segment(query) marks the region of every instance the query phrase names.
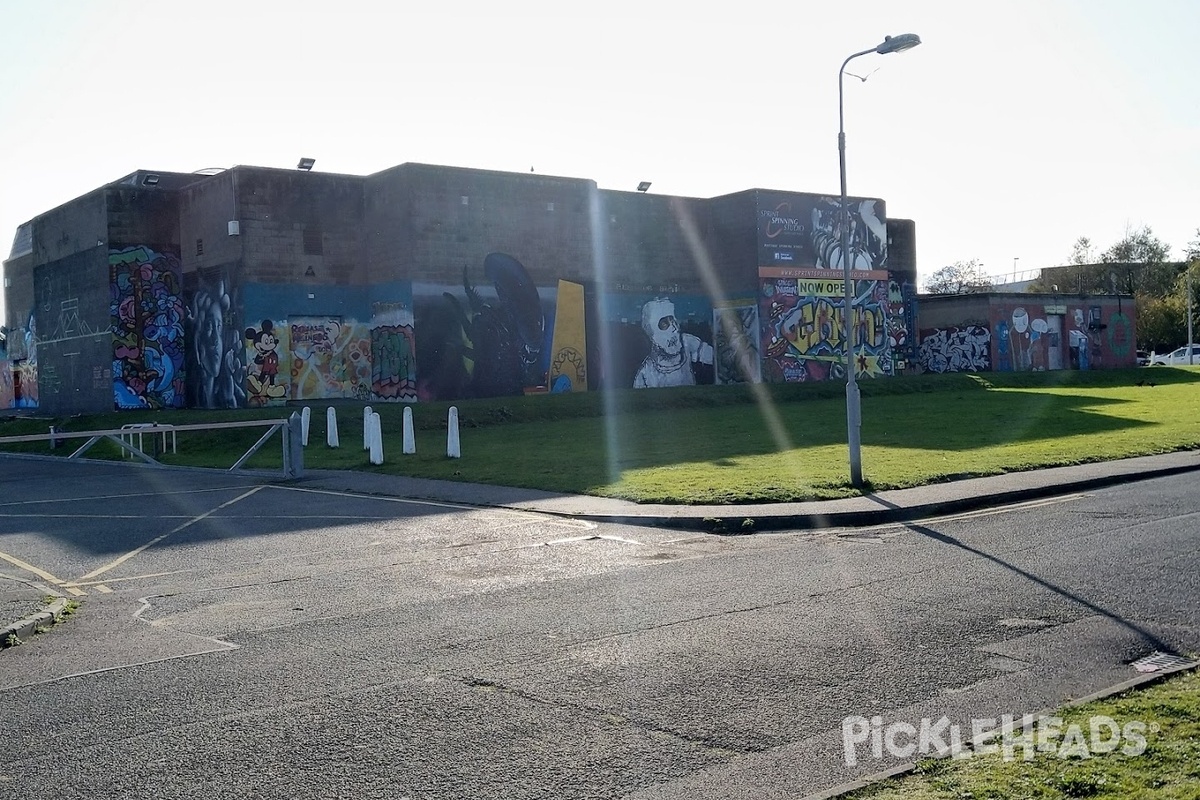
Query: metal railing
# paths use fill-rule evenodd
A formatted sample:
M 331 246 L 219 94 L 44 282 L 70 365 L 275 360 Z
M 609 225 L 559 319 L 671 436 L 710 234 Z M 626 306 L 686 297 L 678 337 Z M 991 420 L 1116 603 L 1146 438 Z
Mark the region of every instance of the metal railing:
M 142 450 L 141 435 L 150 434 L 151 443 L 156 444 L 159 434 L 171 433 L 173 442 L 177 432 L 256 428 L 267 428 L 263 434 L 227 471 L 237 471 L 279 431 L 282 443 L 282 469 L 284 478 L 300 478 L 303 474 L 303 451 L 300 416 L 294 412 L 289 418 L 281 419 L 199 424 L 173 425 L 152 423 L 136 427 L 127 425 L 122 428 L 76 432 L 59 431 L 52 428 L 50 433 L 0 437 L 0 444 L 47 441 L 53 449 L 61 442 L 72 439 L 87 439 L 82 445 L 67 457 L 68 460 L 82 459 L 83 455 L 101 440 L 108 440 L 117 445 L 123 453 L 127 453 L 152 466 L 161 467 L 166 466 Z M 138 435 L 138 446 L 133 445 L 133 435 Z

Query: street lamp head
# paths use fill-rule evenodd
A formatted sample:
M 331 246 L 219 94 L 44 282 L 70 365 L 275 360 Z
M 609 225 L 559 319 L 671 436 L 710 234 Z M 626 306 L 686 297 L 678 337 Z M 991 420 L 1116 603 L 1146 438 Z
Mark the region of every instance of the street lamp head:
M 906 33 L 894 37 L 890 36 L 886 36 L 883 42 L 875 48 L 875 52 L 879 54 L 886 54 L 906 51 L 915 47 L 922 43 L 918 35 L 910 33 Z

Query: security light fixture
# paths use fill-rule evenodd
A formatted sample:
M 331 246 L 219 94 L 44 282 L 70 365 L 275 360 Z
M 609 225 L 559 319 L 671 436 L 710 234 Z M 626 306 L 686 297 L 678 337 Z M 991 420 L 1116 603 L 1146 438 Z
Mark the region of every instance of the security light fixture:
M 651 182 L 647 181 L 641 181 L 637 187 L 637 191 L 643 193 L 647 192 L 651 185 Z
M 154 186 L 158 184 L 160 180 L 160 175 L 151 173 L 144 176 L 142 180 L 142 184 L 148 186 Z
M 297 165 L 297 169 L 304 171 L 310 171 L 313 167 L 315 163 L 315 159 L 313 158 L 302 157 Z

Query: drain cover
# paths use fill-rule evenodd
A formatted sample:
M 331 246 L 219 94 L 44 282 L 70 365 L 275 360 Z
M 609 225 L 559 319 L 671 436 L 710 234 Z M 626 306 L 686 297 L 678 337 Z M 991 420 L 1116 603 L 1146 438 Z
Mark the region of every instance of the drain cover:
M 1130 664 L 1137 671 L 1143 673 L 1150 673 L 1167 670 L 1182 666 L 1191 665 L 1191 661 L 1183 657 L 1173 654 L 1156 651 L 1149 655 L 1135 661 Z

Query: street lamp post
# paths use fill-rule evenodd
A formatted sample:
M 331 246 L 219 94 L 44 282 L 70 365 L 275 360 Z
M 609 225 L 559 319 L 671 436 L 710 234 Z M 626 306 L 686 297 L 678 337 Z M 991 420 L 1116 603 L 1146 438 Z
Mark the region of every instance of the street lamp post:
M 844 344 L 846 348 L 846 402 L 850 471 L 851 482 L 856 487 L 863 486 L 860 443 L 861 410 L 860 393 L 856 378 L 855 349 L 853 345 L 853 311 L 854 289 L 852 278 L 853 256 L 850 250 L 850 224 L 851 218 L 848 206 L 845 147 L 843 78 L 846 65 L 855 58 L 872 53 L 887 54 L 910 49 L 922 43 L 918 36 L 910 33 L 892 37 L 888 36 L 876 47 L 853 54 L 844 61 L 839 72 L 839 128 L 838 141 L 840 164 L 841 195 L 840 199 L 841 235 L 841 257 L 844 275 L 845 303 L 844 326 Z

